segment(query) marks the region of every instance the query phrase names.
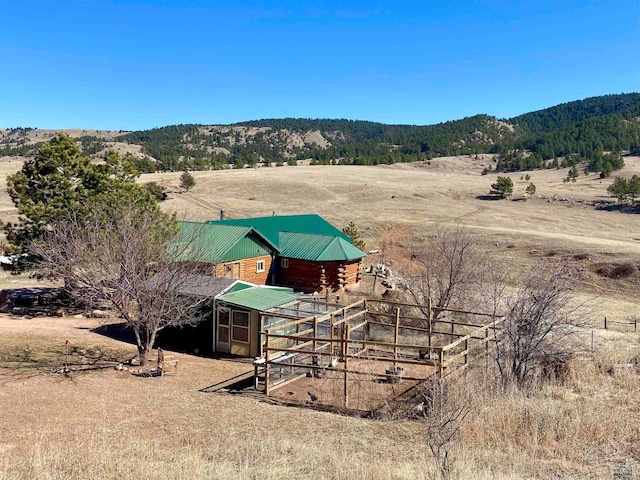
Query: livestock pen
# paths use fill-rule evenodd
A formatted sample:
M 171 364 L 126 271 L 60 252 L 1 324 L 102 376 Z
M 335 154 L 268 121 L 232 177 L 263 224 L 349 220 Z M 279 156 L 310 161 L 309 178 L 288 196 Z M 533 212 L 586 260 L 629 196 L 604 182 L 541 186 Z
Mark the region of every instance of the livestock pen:
M 306 300 L 306 305 L 295 305 L 296 311 L 273 311 L 263 314 L 262 356 L 254 362 L 254 379 L 256 388 L 264 391 L 267 395 L 294 402 L 307 402 L 335 407 L 367 411 L 378 410 L 387 406 L 433 375 L 443 378 L 455 374 L 468 366 L 473 359 L 486 357 L 504 318 L 493 314 L 435 307 L 429 301 L 426 305 L 376 300 L 362 300 L 345 305 Z

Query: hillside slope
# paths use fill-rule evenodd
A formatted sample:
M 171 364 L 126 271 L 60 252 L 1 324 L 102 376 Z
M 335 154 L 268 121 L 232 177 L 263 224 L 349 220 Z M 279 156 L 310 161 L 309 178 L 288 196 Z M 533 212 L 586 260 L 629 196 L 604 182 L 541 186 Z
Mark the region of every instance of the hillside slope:
M 100 156 L 109 147 L 136 156 L 138 169 L 143 172 L 215 169 L 285 163 L 293 164 L 300 160 L 310 160 L 312 164 L 376 165 L 429 160 L 440 156 L 490 154 L 495 155 L 494 171 L 514 171 L 567 166 L 583 163 L 591 170 L 607 173 L 620 167 L 620 160 L 605 157 L 610 152 L 640 152 L 640 93 L 606 95 L 563 104 L 503 120 L 485 114 L 428 126 L 404 125 L 389 125 L 373 122 L 339 119 L 306 119 L 294 118 L 257 120 L 228 125 L 176 125 L 136 132 L 73 131 L 85 153 Z M 0 131 L 0 155 L 33 155 L 39 145 L 47 137 L 36 129 L 14 129 Z

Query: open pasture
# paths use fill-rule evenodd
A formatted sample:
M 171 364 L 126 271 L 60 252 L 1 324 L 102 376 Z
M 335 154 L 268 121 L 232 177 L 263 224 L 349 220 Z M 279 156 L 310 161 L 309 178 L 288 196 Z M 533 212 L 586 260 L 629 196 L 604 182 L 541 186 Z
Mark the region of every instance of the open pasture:
M 419 236 L 428 236 L 436 223 L 467 225 L 480 234 L 486 254 L 519 270 L 541 261 L 568 260 L 583 281 L 581 295 L 594 300 L 594 348 L 589 351 L 591 334 L 585 336 L 585 357 L 576 363 L 568 385 L 548 385 L 531 397 L 492 393 L 490 382 L 478 394 L 478 407 L 462 428 L 455 469 L 458 478 L 489 479 L 531 478 L 610 479 L 620 464 L 640 471 L 640 419 L 637 408 L 638 374 L 614 366 L 636 362 L 640 355 L 639 334 L 601 329 L 603 315 L 621 319 L 638 314 L 637 279 L 606 279 L 595 271 L 601 263 L 637 262 L 640 251 L 640 216 L 597 208 L 594 203 L 610 199 L 605 190 L 612 180 L 580 176 L 576 183 L 563 183 L 567 170 L 529 171 L 537 190 L 535 197 L 520 200 L 529 182 L 519 179 L 524 173 L 509 174 L 515 182 L 514 200 L 485 200 L 496 175 L 479 175 L 490 160 L 458 157 L 432 160 L 431 165 L 405 164 L 372 167 L 308 166 L 193 172 L 198 185 L 188 193 L 177 193 L 180 173 L 142 175 L 140 182 L 156 181 L 175 191 L 162 207 L 192 221 L 217 218 L 222 208 L 229 217 L 316 212 L 341 228 L 352 220 L 362 230 L 369 249 L 378 248 L 379 235 L 392 225 L 408 226 Z M 436 472 L 428 454 L 423 423 L 412 421 L 370 420 L 275 404 L 259 396 L 210 393 L 212 386 L 253 369 L 247 363 L 175 353 L 180 362 L 179 376 L 147 377 L 113 369 L 114 365 L 136 355 L 134 344 L 100 333 L 101 320 L 82 318 L 28 318 L 0 315 L 0 479 L 122 478 L 231 479 L 329 478 L 344 479 L 426 479 Z M 65 340 L 74 348 L 69 363 L 84 368 L 67 376 L 51 372 L 63 365 Z M 1 274 L 0 286 L 13 288 L 38 282 L 30 277 Z M 16 213 L 4 189 L 0 191 L 2 220 L 11 219 Z M 19 168 L 20 160 L 0 160 L 0 182 Z M 625 177 L 640 172 L 640 158 L 626 158 Z M 371 255 L 369 262 L 377 262 L 381 256 Z

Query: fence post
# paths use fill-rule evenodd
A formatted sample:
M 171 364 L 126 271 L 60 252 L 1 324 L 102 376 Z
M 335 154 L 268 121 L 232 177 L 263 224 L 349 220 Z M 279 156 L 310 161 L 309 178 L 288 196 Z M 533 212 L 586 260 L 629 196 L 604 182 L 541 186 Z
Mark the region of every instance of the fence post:
M 266 329 L 265 334 L 266 338 L 265 339 L 265 394 L 268 396 L 270 392 L 269 383 L 269 362 L 270 358 L 269 341 L 270 329 Z
M 488 370 L 489 364 L 489 357 L 488 359 L 489 351 L 489 330 L 488 325 L 485 329 L 485 341 L 484 339 L 485 347 L 485 370 L 489 371 Z
M 397 307 L 396 310 L 395 328 L 394 335 L 394 360 L 398 360 L 398 345 L 399 336 L 400 314 L 400 307 Z M 398 364 L 394 362 L 394 370 L 396 369 L 397 365 Z
M 335 335 L 334 328 L 335 318 L 334 313 L 330 313 L 330 346 L 331 358 L 332 362 L 334 360 L 335 352 L 335 346 L 336 346 L 334 342 Z
M 349 325 L 346 325 L 344 331 L 344 341 L 346 352 L 344 359 L 344 407 L 347 408 L 348 406 L 348 362 L 349 358 L 348 356 L 349 352 L 349 348 L 348 343 L 350 334 L 349 329 L 350 329 Z
M 464 356 L 464 364 L 466 365 L 468 362 L 468 345 L 469 339 L 466 339 L 464 343 L 465 352 L 466 352 Z
M 452 318 L 451 321 L 451 330 L 450 343 L 453 343 L 455 340 L 455 318 Z
M 432 343 L 432 320 L 433 316 L 432 311 L 432 301 L 430 297 L 429 296 L 427 306 L 428 304 L 428 346 L 431 347 Z M 431 351 L 429 351 L 429 354 L 431 354 Z
M 317 345 L 318 329 L 317 318 L 315 315 L 313 318 L 313 351 L 315 354 L 317 349 Z

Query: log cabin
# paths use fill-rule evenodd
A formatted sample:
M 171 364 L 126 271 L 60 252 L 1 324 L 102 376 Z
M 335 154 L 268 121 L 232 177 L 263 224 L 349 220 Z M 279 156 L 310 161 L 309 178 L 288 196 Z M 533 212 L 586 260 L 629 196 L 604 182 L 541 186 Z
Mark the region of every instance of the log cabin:
M 361 260 L 367 255 L 352 245 L 352 239 L 317 214 L 274 216 L 208 221 L 208 225 L 249 228 L 257 236 L 261 237 L 264 244 L 272 246 L 276 252 L 273 256 L 271 284 L 290 287 L 303 292 L 339 291 L 350 285 L 356 285 L 361 279 Z
M 198 263 L 198 270 L 200 274 L 241 280 L 260 285 L 273 284 L 275 280 L 274 260 L 278 249 L 267 239 L 250 226 L 221 225 L 215 224 L 180 221 L 179 226 L 180 230 L 176 240 L 171 247 L 178 250 L 177 255 L 180 260 Z

